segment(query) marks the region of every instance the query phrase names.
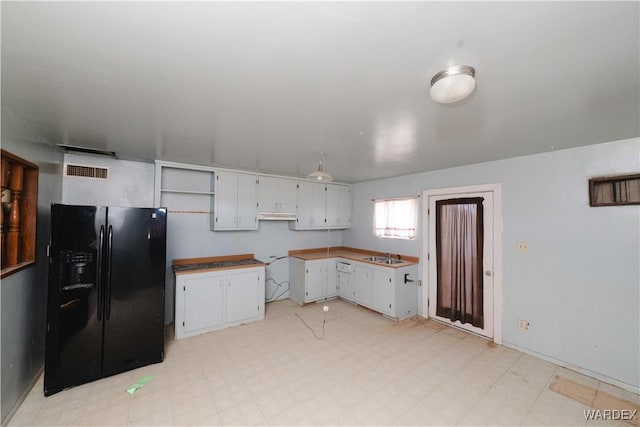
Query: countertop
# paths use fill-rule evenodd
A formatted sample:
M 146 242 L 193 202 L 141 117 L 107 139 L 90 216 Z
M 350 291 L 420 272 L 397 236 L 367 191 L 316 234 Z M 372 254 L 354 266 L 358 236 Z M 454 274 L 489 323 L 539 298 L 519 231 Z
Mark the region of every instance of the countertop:
M 196 273 L 208 271 L 247 268 L 265 266 L 263 262 L 255 259 L 253 254 L 238 255 L 215 257 L 201 258 L 179 259 L 173 260 L 172 267 L 174 274 L 178 275 L 183 274 Z
M 401 259 L 401 263 L 390 265 L 372 261 L 368 261 L 363 258 L 370 256 L 379 256 L 386 257 L 385 253 L 355 248 L 343 247 L 331 247 L 329 248 L 319 248 L 299 250 L 293 250 L 289 251 L 289 256 L 305 260 L 305 261 L 338 257 L 355 261 L 368 263 L 374 265 L 392 268 L 398 268 L 418 264 L 419 258 L 400 254 L 391 254 L 391 258 L 396 259 Z

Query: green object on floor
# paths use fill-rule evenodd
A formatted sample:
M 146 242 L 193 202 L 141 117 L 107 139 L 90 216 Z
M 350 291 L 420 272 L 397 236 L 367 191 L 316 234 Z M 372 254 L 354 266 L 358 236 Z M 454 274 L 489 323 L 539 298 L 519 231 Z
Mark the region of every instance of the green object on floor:
M 140 388 L 141 388 L 146 384 L 152 379 L 152 376 L 148 375 L 146 375 L 140 379 L 128 389 L 126 390 L 129 394 L 133 394 L 134 392 Z

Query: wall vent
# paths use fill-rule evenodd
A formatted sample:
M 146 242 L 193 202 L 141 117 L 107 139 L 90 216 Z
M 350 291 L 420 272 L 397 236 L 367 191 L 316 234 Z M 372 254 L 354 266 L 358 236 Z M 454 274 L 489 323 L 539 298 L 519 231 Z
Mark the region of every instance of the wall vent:
M 65 164 L 65 176 L 79 177 L 83 178 L 102 179 L 108 179 L 108 167 L 99 167 L 86 165 L 70 164 Z

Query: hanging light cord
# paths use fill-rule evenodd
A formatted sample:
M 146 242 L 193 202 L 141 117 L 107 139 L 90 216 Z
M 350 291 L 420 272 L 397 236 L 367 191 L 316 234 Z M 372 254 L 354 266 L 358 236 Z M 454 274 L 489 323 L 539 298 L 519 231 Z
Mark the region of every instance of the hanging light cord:
M 324 338 L 326 319 L 326 312 L 324 312 L 323 315 L 322 329 L 322 333 L 319 337 L 313 328 L 306 323 L 304 319 L 299 315 L 301 314 L 295 313 L 295 314 L 308 329 L 312 332 L 314 337 L 318 340 L 320 340 Z

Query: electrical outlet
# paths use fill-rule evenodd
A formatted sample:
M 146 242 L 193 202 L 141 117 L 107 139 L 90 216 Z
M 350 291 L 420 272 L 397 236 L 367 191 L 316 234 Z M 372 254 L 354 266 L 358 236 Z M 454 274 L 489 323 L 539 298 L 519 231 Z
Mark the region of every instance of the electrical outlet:
M 527 252 L 528 250 L 528 243 L 524 242 L 519 242 L 518 245 L 518 251 L 521 252 Z
M 527 321 L 523 320 L 520 320 L 518 321 L 519 329 L 524 330 L 528 330 L 530 325 L 531 324 Z

